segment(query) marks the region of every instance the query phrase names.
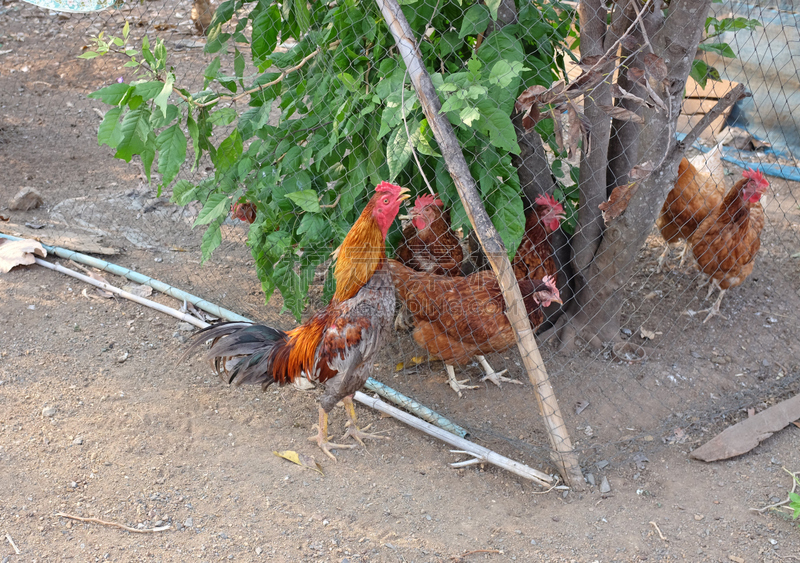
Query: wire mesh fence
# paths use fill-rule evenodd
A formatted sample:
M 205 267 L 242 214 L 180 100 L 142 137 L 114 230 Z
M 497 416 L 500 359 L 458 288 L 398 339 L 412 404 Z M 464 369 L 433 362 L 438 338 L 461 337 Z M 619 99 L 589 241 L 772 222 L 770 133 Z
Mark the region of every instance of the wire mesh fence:
M 680 2 L 615 3 L 607 9 L 602 3 L 406 1 L 401 4 L 422 62 L 466 160 L 481 200 L 507 249 L 568 432 L 584 464 L 672 446 L 691 448 L 716 427 L 799 391 L 797 357 L 798 151 L 797 16 L 789 5 L 714 4 L 707 20 Z M 255 319 L 287 330 L 326 304 L 333 293 L 332 256 L 381 180 L 411 188 L 415 202 L 387 234 L 389 253 L 411 270 L 393 267 L 400 301 L 405 305 L 373 376 L 438 410 L 489 444 L 545 462 L 550 449 L 531 391 L 502 379 L 526 380 L 500 289 L 465 209 L 426 110 L 431 101 L 420 95 L 378 3 L 226 2 L 219 5 L 164 0 L 121 4 L 104 12 L 66 15 L 14 1 L 3 4 L 1 155 L 17 178 L 6 182 L 5 196 L 28 184 L 46 193 L 44 208 L 12 213 L 3 231 L 25 234 L 56 234 L 119 252 L 108 258 Z M 688 134 L 690 144 L 676 180 L 676 165 L 661 165 L 673 145 Z M 716 316 L 703 323 L 714 303 L 698 285 L 709 277 L 725 291 Z M 42 158 L 59 163 L 64 178 L 36 175 Z M 686 261 L 663 254 L 667 239 L 685 245 Z M 740 83 L 753 95 L 726 106 L 722 100 Z M 747 166 L 766 172 L 770 186 L 742 175 Z M 88 158 L 98 138 L 106 158 Z

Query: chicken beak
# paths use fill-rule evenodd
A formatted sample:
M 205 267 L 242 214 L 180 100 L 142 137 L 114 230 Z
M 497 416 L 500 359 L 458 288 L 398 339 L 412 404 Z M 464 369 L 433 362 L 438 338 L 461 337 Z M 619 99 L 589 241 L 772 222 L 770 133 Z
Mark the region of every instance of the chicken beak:
M 401 187 L 397 200 L 401 202 L 407 200 L 411 198 L 410 189 Z
M 563 303 L 561 299 L 559 298 L 555 298 L 551 299 L 551 305 L 552 303 L 556 303 L 562 305 L 563 305 Z

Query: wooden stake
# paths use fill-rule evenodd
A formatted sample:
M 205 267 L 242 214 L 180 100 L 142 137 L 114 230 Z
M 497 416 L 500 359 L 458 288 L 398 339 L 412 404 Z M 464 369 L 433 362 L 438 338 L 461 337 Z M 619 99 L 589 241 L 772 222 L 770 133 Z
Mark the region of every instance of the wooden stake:
M 584 485 L 584 480 L 563 419 L 534 337 L 519 289 L 504 246 L 481 201 L 476 185 L 452 128 L 446 117 L 441 115 L 441 104 L 429 75 L 424 66 L 411 29 L 396 0 L 376 0 L 406 65 L 426 117 L 437 141 L 466 212 L 497 278 L 507 306 L 506 314 L 514 330 L 521 355 L 530 380 L 534 387 L 539 409 L 544 419 L 552 449 L 552 458 L 565 481 L 570 487 L 581 489 Z

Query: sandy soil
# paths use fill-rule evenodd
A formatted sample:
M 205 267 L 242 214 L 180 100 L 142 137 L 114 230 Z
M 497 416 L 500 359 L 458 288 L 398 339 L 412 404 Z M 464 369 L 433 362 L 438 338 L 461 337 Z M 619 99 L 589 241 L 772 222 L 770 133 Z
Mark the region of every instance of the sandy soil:
M 800 391 L 798 292 L 798 185 L 773 179 L 763 246 L 754 275 L 725 298 L 722 318 L 706 323 L 682 312 L 705 306 L 691 267 L 654 274 L 659 241 L 652 237 L 626 290 L 623 324 L 647 350 L 647 362 L 623 366 L 606 354 L 584 349 L 563 355 L 546 346 L 541 349 L 585 472 L 596 484 L 581 492 L 547 492 L 492 466 L 448 467 L 463 458 L 441 443 L 361 407 L 358 414 L 392 439 L 338 453 L 338 464 L 329 461 L 306 439 L 315 420 L 317 391 L 228 389 L 200 362 L 175 365 L 188 330 L 174 319 L 124 300 L 102 299 L 81 282 L 39 267 L 18 268 L 0 277 L 0 528 L 21 551 L 1 536 L 0 561 L 417 561 L 800 561 L 800 528 L 779 514 L 750 511 L 785 498 L 792 482 L 784 470 L 800 471 L 800 428 L 789 426 L 743 457 L 708 465 L 691 460 L 687 453 L 725 427 Z M 27 237 L 70 226 L 102 230 L 104 241 L 125 251 L 111 260 L 241 313 L 286 329 L 295 324 L 275 297 L 265 306 L 240 223 L 225 226 L 225 241 L 209 265 L 199 266 L 199 233 L 190 230 L 191 212 L 174 208 L 142 182 L 140 168 L 113 160 L 109 150 L 96 144 L 99 104 L 85 95 L 121 74 L 116 62 L 75 60 L 86 33 L 118 28 L 125 17 L 145 23 L 136 33 L 169 20 L 179 26 L 161 33 L 170 44 L 198 40 L 185 33 L 188 11 L 151 1 L 119 14 L 61 18 L 24 3 L 6 2 L 0 12 L 0 70 L 0 211 L 16 224 L 45 224 L 44 230 L 22 229 Z M 397 372 L 394 365 L 418 354 L 408 336 L 399 334 L 378 360 L 376 377 L 465 426 L 475 441 L 543 471 L 552 472 L 531 386 L 482 387 L 459 398 L 446 386 L 442 366 L 425 364 Z M 24 185 L 42 192 L 45 206 L 26 213 L 3 210 L 8 200 Z M 292 449 L 320 460 L 325 476 L 287 463 L 272 452 Z M 137 528 L 171 527 L 146 535 L 59 517 L 58 513 L 97 518 Z M 189 64 L 196 74 L 208 63 L 198 48 L 176 51 L 174 65 Z M 516 352 L 490 357 L 491 364 L 524 378 Z M 342 432 L 345 415 L 337 409 L 330 420 L 333 433 Z M 655 340 L 643 342 L 639 327 L 656 332 Z M 152 299 L 177 308 L 181 304 L 161 294 Z M 464 373 L 477 382 L 480 368 L 469 367 Z M 590 405 L 576 416 L 579 400 Z M 604 477 L 611 492 L 599 492 Z M 117 286 L 127 281 L 108 275 Z

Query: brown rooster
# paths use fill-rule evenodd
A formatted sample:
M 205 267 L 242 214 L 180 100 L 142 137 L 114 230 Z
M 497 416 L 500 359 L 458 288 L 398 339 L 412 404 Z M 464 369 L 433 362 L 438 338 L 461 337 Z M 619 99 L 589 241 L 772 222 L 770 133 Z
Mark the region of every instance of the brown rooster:
M 336 291 L 329 305 L 315 314 L 307 323 L 287 332 L 266 326 L 237 322 L 220 323 L 199 331 L 183 355 L 181 361 L 211 339 L 212 345 L 205 355 L 223 380 L 233 384 L 284 385 L 305 375 L 310 380 L 325 384 L 326 390 L 320 400 L 318 433 L 311 437 L 328 456 L 335 460 L 330 449 L 354 447 L 329 442 L 327 430 L 328 414 L 339 400 L 343 400 L 349 420 L 346 435 L 360 442 L 362 438 L 378 437 L 358 429 L 352 395 L 362 387 L 371 374 L 374 358 L 391 326 L 395 303 L 395 294 L 385 255 L 385 237 L 398 212 L 402 201 L 408 198 L 407 189 L 384 182 L 377 186 L 376 191 L 340 246 L 335 271 Z
M 511 381 L 494 372 L 481 356 L 488 353 L 505 351 L 516 343 L 514 332 L 505 313 L 505 302 L 495 275 L 490 271 L 481 271 L 465 277 L 452 278 L 415 271 L 394 260 L 388 260 L 389 269 L 400 298 L 415 319 L 414 340 L 434 358 L 445 361 L 449 385 L 461 396 L 461 389 L 472 388 L 464 385 L 455 378 L 454 365 L 464 365 L 474 357 L 480 361 L 487 373 L 483 380 L 490 380 L 499 386 L 501 380 Z M 541 280 L 522 279 L 519 283 L 530 322 L 534 329 L 545 320 L 542 308 L 561 301 L 554 279 L 548 276 Z
M 548 239 L 548 235 L 558 229 L 561 221 L 565 218 L 563 206 L 551 195 L 539 195 L 535 201 L 535 206 L 528 211 L 526 215 L 525 232 L 512 263 L 516 279 L 543 279 L 547 276 L 556 276 L 558 270 L 554 259 L 552 246 Z
M 711 284 L 706 300 L 709 298 L 715 287 L 721 291 L 713 306 L 702 311 L 709 313 L 704 322 L 716 315 L 720 315 L 720 304 L 727 289 L 740 285 L 753 270 L 755 256 L 760 247 L 760 235 L 764 226 L 765 216 L 759 200 L 769 185 L 763 173 L 749 169 L 743 172 L 743 178 L 727 193 L 722 201 L 708 216 L 689 239 L 693 254 L 701 271 L 709 276 Z
M 656 224 L 667 245 L 658 261 L 657 272 L 660 272 L 669 254 L 670 245 L 679 241 L 684 241 L 684 248 L 680 256 L 680 266 L 682 267 L 690 248 L 688 240 L 706 218 L 721 202 L 725 192 L 724 175 L 721 158 L 721 145 L 717 145 L 710 153 L 698 155 L 690 160 L 683 158 L 679 165 L 678 176 L 674 187 L 668 194 Z
M 418 196 L 411 211 L 411 221 L 403 230 L 403 240 L 396 252 L 397 259 L 405 265 L 415 270 L 437 275 L 460 276 L 464 255 L 459 239 L 452 230 L 449 211 L 443 208 L 443 202 L 436 196 L 427 194 Z

